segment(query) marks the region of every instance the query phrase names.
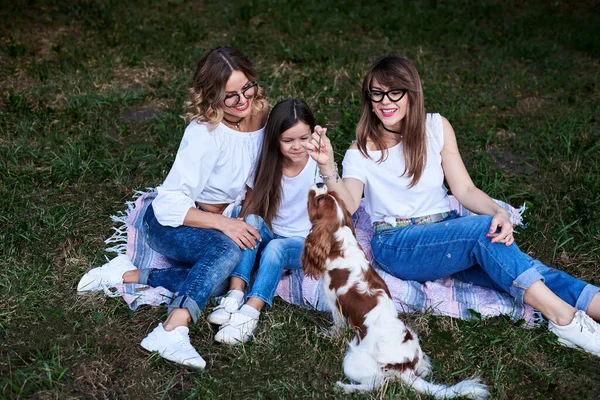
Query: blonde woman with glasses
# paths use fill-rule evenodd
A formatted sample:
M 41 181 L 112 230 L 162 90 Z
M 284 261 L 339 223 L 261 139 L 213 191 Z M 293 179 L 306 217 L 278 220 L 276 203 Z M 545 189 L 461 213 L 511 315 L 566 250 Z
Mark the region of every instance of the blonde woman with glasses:
M 173 166 L 144 217 L 152 249 L 164 255 L 176 266 L 168 269 L 136 269 L 125 256 L 117 257 L 106 265 L 90 271 L 80 280 L 78 291 L 100 290 L 105 286 L 127 283 L 140 283 L 155 287 L 161 286 L 178 294 L 169 307 L 169 314 L 165 322 L 160 324 L 140 343 L 147 351 L 155 351 L 168 360 L 195 368 L 205 368 L 206 362 L 190 344 L 188 324 L 192 321 L 197 322 L 208 299 L 219 285 L 229 277 L 242 258 L 242 251 L 255 252 L 260 236 L 256 227 L 237 217 L 239 206 L 257 163 L 269 108 L 264 98 L 264 90 L 258 86 L 258 77 L 249 59 L 232 47 L 219 47 L 210 51 L 200 60 L 194 73 L 189 96 L 187 116 L 190 122 L 183 135 Z

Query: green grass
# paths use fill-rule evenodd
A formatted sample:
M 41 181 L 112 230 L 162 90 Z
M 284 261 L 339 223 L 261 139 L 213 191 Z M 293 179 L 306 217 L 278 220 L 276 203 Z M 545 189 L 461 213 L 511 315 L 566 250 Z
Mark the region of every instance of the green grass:
M 121 211 L 135 190 L 159 184 L 168 172 L 186 124 L 180 117 L 195 61 L 210 47 L 227 44 L 238 47 L 254 60 L 270 103 L 292 96 L 303 97 L 315 111 L 319 123 L 328 126 L 339 157 L 352 140 L 360 108 L 360 83 L 367 66 L 378 56 L 394 51 L 414 61 L 422 76 L 427 110 L 445 115 L 455 128 L 463 156 L 476 184 L 491 195 L 518 205 L 527 202 L 529 227 L 517 236 L 521 248 L 544 262 L 600 285 L 600 68 L 600 10 L 595 2 L 409 1 L 379 3 L 306 0 L 302 2 L 263 0 L 244 2 L 43 0 L 10 2 L 0 6 L 0 398 L 343 398 L 334 383 L 344 378 L 340 367 L 346 346 L 344 338 L 332 341 L 320 333 L 329 323 L 326 315 L 276 301 L 273 310 L 263 314 L 256 340 L 240 348 L 213 344 L 211 327 L 202 322 L 192 328 L 192 342 L 209 363 L 206 372 L 186 370 L 145 352 L 137 345 L 149 330 L 167 315 L 165 308 L 130 311 L 122 301 L 96 296 L 77 297 L 74 287 L 82 273 L 104 262 L 104 241 L 111 233 L 110 215 Z M 600 359 L 561 347 L 543 328 L 528 330 L 505 318 L 465 321 L 413 313 L 405 319 L 420 332 L 423 348 L 433 357 L 435 381 L 450 383 L 479 374 L 497 399 L 583 399 L 600 397 Z M 389 383 L 379 392 L 349 398 L 420 398 L 398 383 Z

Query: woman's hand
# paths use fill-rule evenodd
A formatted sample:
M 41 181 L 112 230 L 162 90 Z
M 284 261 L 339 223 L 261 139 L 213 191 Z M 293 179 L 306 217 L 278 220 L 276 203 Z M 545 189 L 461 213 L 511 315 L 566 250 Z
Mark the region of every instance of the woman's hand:
M 305 146 L 309 155 L 318 163 L 322 175 L 329 175 L 334 172 L 335 168 L 334 163 L 334 155 L 333 148 L 329 139 L 326 135 L 327 129 L 317 125 L 312 135 L 311 139 L 307 142 Z
M 503 243 L 507 246 L 510 246 L 514 241 L 514 232 L 510 216 L 506 210 L 501 209 L 493 216 L 489 232 L 485 235 L 489 238 L 492 238 L 492 243 Z
M 256 240 L 260 241 L 261 237 L 257 229 L 253 226 L 247 223 L 241 218 L 236 219 L 232 218 L 223 217 L 224 219 L 221 223 L 219 230 L 230 238 L 243 250 L 247 248 L 252 249 L 256 248 Z

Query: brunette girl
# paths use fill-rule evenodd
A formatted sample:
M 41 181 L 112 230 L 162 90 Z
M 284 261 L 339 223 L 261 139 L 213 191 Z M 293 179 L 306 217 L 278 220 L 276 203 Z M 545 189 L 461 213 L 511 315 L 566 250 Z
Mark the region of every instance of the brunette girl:
M 343 163 L 344 180 L 338 179 L 332 149 L 323 129 L 318 126 L 308 147 L 310 155 L 316 158 L 318 138 L 328 146 L 327 154 L 320 153 L 318 162 L 322 175 L 334 174 L 335 178 L 326 180 L 327 187 L 338 192 L 352 212 L 357 209 L 364 191 L 365 208 L 371 219 L 375 233 L 371 243 L 376 264 L 387 272 L 402 279 L 421 281 L 433 280 L 451 275 L 464 281 L 505 291 L 542 312 L 549 321 L 549 329 L 559 337 L 559 342 L 570 347 L 576 346 L 600 357 L 600 326 L 596 321 L 600 319 L 600 299 L 599 288 L 544 265 L 521 251 L 514 242 L 513 229 L 508 213 L 474 185 L 461 159 L 452 125 L 440 114 L 426 114 L 419 74 L 410 62 L 398 56 L 385 56 L 374 63 L 365 76 L 362 89 L 362 113 L 357 129 L 357 140 L 346 153 Z M 460 218 L 450 209 L 444 178 L 457 199 L 468 209 L 480 215 Z
M 155 287 L 161 286 L 179 294 L 170 305 L 168 318 L 151 332 L 140 344 L 148 351 L 156 351 L 166 359 L 192 367 L 205 368 L 205 361 L 190 344 L 188 325 L 190 321 L 197 322 L 206 302 L 217 286 L 229 276 L 241 260 L 243 253 L 256 252 L 255 245 L 260 236 L 256 227 L 238 218 L 236 204 L 240 203 L 257 161 L 268 111 L 263 91 L 258 85 L 258 77 L 247 57 L 231 47 L 221 47 L 209 51 L 199 62 L 195 71 L 189 99 L 187 116 L 191 122 L 186 129 L 173 165 L 163 184 L 158 187 L 158 194 L 145 214 L 150 246 L 181 267 L 137 270 L 125 256 L 118 257 L 106 265 L 88 272 L 79 283 L 78 291 L 100 290 L 104 286 L 126 283 L 140 283 Z
M 300 99 L 288 99 L 278 103 L 270 113 L 265 131 L 265 135 L 255 179 L 244 206 L 243 214 L 251 216 L 246 219 L 260 228 L 261 241 L 258 245 L 260 258 L 257 270 L 244 305 L 244 289 L 250 284 L 255 258 L 255 252 L 245 252 L 230 280 L 230 291 L 208 317 L 209 322 L 222 326 L 215 336 L 215 341 L 232 344 L 249 341 L 257 325 L 260 312 L 265 304 L 271 307 L 274 294 L 284 269 L 299 269 L 303 243 L 311 227 L 306 206 L 309 188 L 321 178 L 315 178 L 317 164 L 307 153 L 305 147 L 311 137 L 315 124 L 314 118 L 308 106 Z

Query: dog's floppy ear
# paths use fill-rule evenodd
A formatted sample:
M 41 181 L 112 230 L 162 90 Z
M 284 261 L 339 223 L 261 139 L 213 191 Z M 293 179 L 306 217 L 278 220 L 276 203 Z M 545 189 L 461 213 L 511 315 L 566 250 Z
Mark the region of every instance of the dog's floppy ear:
M 312 230 L 305 240 L 302 255 L 302 265 L 304 274 L 317 280 L 321 276 L 325 269 L 326 262 L 331 250 L 332 243 L 331 238 L 331 233 L 328 229 L 326 224 L 320 223 L 321 224 L 314 225 Z

